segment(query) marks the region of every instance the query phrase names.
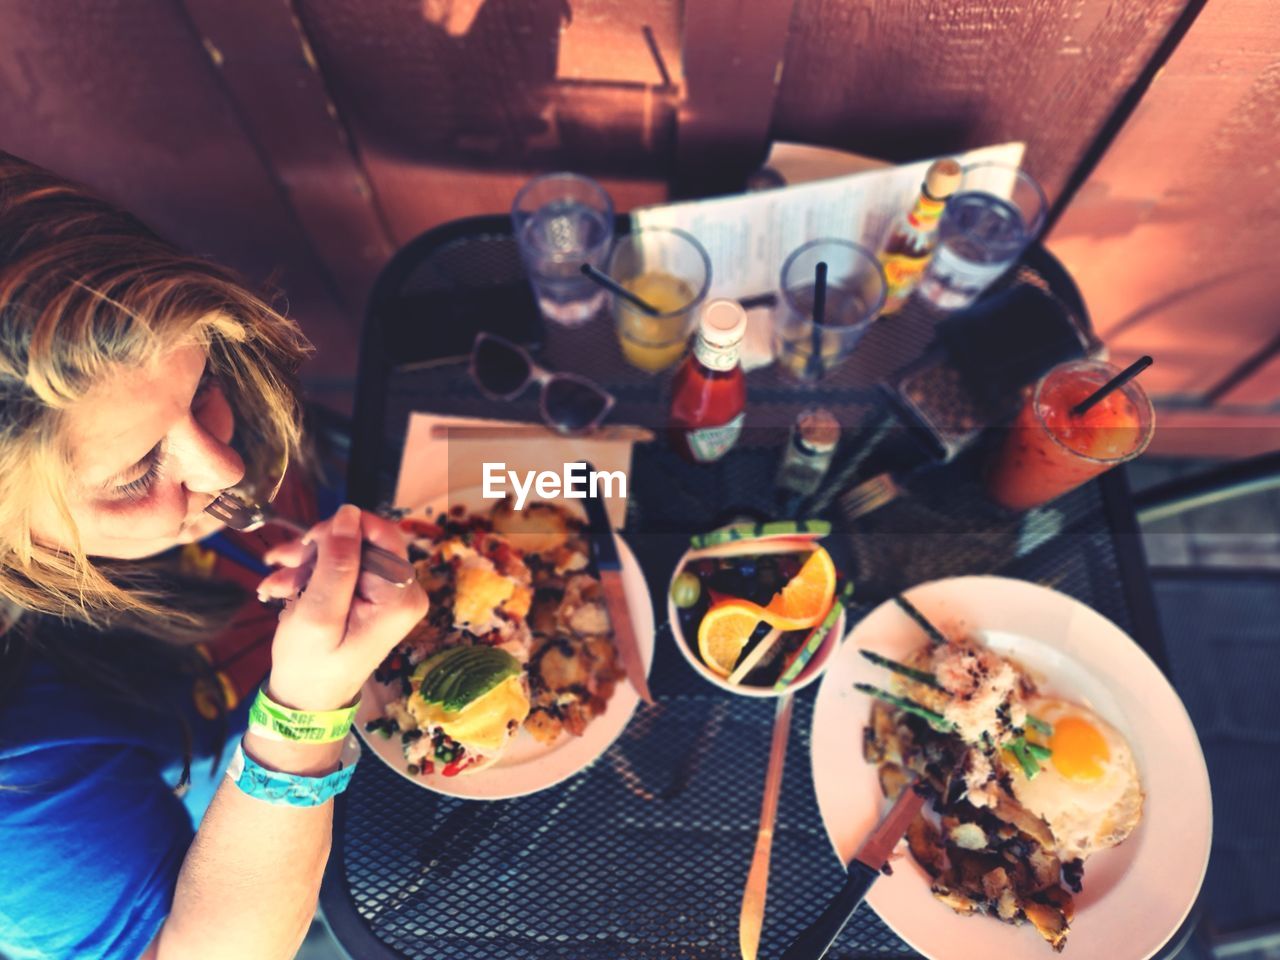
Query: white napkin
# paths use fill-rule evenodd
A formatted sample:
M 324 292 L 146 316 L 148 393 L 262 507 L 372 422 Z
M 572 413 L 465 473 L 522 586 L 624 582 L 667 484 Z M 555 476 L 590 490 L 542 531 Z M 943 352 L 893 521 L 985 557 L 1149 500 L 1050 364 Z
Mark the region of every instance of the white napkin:
M 636 438 L 634 429 L 606 427 L 594 435 L 566 437 L 549 429 L 505 421 L 414 412 L 410 417 L 396 490 L 394 506 L 412 509 L 443 501 L 447 509 L 449 493 L 483 487 L 486 463 L 505 464 L 504 469 L 524 475 L 531 471 L 549 471 L 562 475 L 566 464 L 588 461 L 599 471 L 620 471 L 627 475 L 627 495 L 632 451 Z M 611 496 L 605 497 L 607 512 L 615 528 L 620 529 L 625 522 L 626 498 L 615 484 Z M 441 428 L 478 427 L 494 431 L 493 438 L 440 438 Z M 555 502 L 565 498 L 530 495 L 530 499 Z M 510 431 L 505 437 L 502 432 L 505 427 Z

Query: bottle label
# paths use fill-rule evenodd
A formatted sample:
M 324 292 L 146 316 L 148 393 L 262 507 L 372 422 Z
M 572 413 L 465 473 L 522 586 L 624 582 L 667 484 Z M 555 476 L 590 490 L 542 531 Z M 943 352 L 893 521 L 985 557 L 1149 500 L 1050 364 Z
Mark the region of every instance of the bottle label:
M 881 263 L 885 274 L 887 286 L 887 299 L 891 300 L 897 297 L 901 297 L 910 292 L 918 282 L 929 260 L 929 255 L 915 257 L 905 254 L 889 254 L 881 256 Z
M 735 444 L 741 433 L 745 417 L 745 413 L 740 413 L 726 423 L 718 426 L 688 430 L 686 437 L 693 458 L 699 462 L 709 462 L 719 459 Z
M 917 200 L 915 207 L 908 216 L 908 220 L 915 226 L 923 228 L 927 231 L 934 229 L 946 205 L 946 200 L 936 200 L 922 194 Z
M 707 343 L 703 337 L 699 336 L 695 340 L 694 354 L 696 359 L 707 369 L 715 371 L 729 371 L 738 365 L 741 345 L 741 339 L 725 346 L 717 346 Z

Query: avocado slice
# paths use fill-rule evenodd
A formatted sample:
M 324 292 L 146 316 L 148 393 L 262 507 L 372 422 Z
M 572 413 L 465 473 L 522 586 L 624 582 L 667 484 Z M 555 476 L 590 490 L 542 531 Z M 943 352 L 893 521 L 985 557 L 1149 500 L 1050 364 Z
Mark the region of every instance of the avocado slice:
M 413 680 L 418 686 L 420 695 L 429 702 L 436 702 L 434 691 L 448 675 L 447 671 L 437 672 L 437 668 L 451 659 L 463 649 L 461 648 L 448 648 L 434 654 L 423 661 L 414 669 Z
M 458 669 L 470 656 L 471 647 L 452 647 L 438 653 L 427 659 L 418 669 L 423 672 L 419 693 L 428 703 L 441 703 L 453 682 L 457 679 Z
M 434 670 L 436 681 L 431 690 L 431 702 L 443 705 L 453 701 L 477 657 L 473 652 L 481 648 L 469 647 L 459 649 L 455 655 L 449 658 L 439 667 Z
M 522 668 L 518 660 L 509 653 L 498 648 L 478 645 L 442 651 L 423 663 L 429 665 L 419 693 L 428 703 L 439 704 L 446 712 L 453 713 L 459 711 L 507 679 L 520 673 Z
M 441 705 L 446 712 L 453 713 L 461 710 L 511 677 L 519 674 L 523 668 L 517 659 L 505 651 L 490 647 L 476 647 L 473 655 L 449 662 L 447 669 L 455 673 L 455 678 L 444 686 Z

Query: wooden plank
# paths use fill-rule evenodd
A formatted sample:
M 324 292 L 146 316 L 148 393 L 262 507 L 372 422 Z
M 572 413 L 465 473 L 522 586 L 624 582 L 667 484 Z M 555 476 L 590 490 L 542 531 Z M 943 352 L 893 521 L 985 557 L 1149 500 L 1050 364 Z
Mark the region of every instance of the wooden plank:
M 351 378 L 355 336 L 326 276 L 221 89 L 189 20 L 172 0 L 104 4 L 94 0 L 61 0 L 59 3 L 0 4 L 0 142 L 5 149 L 87 184 L 93 190 L 139 215 L 163 235 L 187 249 L 210 256 L 240 271 L 255 285 L 271 276 L 288 297 L 290 309 L 310 338 L 326 346 L 304 371 L 306 377 Z
M 666 198 L 665 173 L 671 162 L 677 88 L 664 89 L 639 26 L 652 23 L 661 48 L 669 55 L 675 30 L 676 0 L 638 0 L 621 16 L 620 0 L 593 0 L 568 6 L 560 0 L 484 5 L 462 17 L 454 6 L 442 3 L 370 5 L 362 0 L 297 0 L 299 13 L 323 74 L 382 203 L 394 241 L 401 244 L 429 227 L 461 216 L 508 211 L 515 192 L 533 173 L 570 168 L 596 177 L 610 190 L 619 211 Z M 604 47 L 588 56 L 580 40 L 587 36 Z M 617 66 L 601 79 L 606 54 L 616 54 Z M 562 32 L 582 31 L 571 43 Z
M 1212 459 L 1229 459 L 1257 456 L 1280 449 L 1280 412 L 1205 411 L 1162 409 L 1157 411 L 1157 428 L 1144 457 L 1200 457 Z
M 353 319 L 359 317 L 378 271 L 395 250 L 372 188 L 327 92 L 309 44 L 287 0 L 182 0 L 240 118 L 267 162 L 321 262 L 325 265 Z
M 773 122 L 773 137 L 840 147 L 893 160 L 903 160 L 1009 140 L 1027 141 L 1026 167 L 1041 181 L 1052 201 L 1185 6 L 1185 0 L 1029 0 L 1018 4 L 971 0 L 939 3 L 934 0 L 798 0 Z
M 577 14 L 565 0 L 482 4 L 471 18 L 455 21 L 447 15 L 451 4 L 441 2 L 370 4 L 363 0 L 294 0 L 332 95 L 363 155 L 378 153 L 400 162 L 484 169 L 579 169 L 589 173 L 630 177 L 650 177 L 669 157 L 675 93 L 657 92 L 658 77 L 643 37 L 634 27 L 638 12 L 614 36 L 598 29 L 595 34 L 632 65 L 644 64 L 642 81 L 581 76 L 570 61 L 572 44 L 561 58 L 562 33 Z M 671 15 L 672 0 L 637 0 L 646 22 L 661 22 Z
M 677 142 L 677 193 L 683 195 L 739 189 L 745 176 L 760 165 L 767 151 L 779 82 L 784 76 L 784 61 L 795 0 L 700 0 L 685 5 L 683 60 L 686 90 L 679 114 Z
M 573 0 L 571 17 L 560 34 L 557 55 L 557 78 L 583 82 L 622 81 L 653 86 L 663 86 L 663 67 L 672 86 L 683 84 L 681 61 L 681 5 L 679 0 L 648 0 L 638 3 L 633 0 Z M 652 36 L 655 53 L 645 35 L 646 26 Z
M 1055 230 L 1053 246 L 1076 275 L 1098 331 L 1119 363 L 1150 353 L 1157 362 L 1143 377 L 1152 395 L 1186 404 L 1210 401 L 1209 393 L 1248 359 L 1264 349 L 1278 330 L 1274 309 L 1276 281 L 1258 261 L 1222 265 L 1210 256 L 1208 264 L 1196 245 L 1206 220 L 1186 223 L 1156 222 L 1137 227 L 1122 245 L 1113 238 L 1103 245 L 1085 241 L 1067 244 L 1061 252 Z M 1195 280 L 1194 268 L 1201 263 L 1207 267 L 1203 283 Z M 1188 272 L 1170 277 L 1170 266 L 1181 261 Z
M 1222 392 L 1218 402 L 1223 408 L 1269 408 L 1280 412 L 1280 342 L 1273 341 L 1269 355 L 1261 355 L 1258 359 L 1263 362 L 1255 369 L 1250 371 L 1250 375 Z
M 386 205 L 392 231 L 398 243 L 404 244 L 428 228 L 465 216 L 508 212 L 519 188 L 540 170 L 512 171 L 476 170 L 436 163 L 408 162 L 378 150 L 368 150 L 365 155 L 370 175 Z M 636 206 L 662 202 L 668 197 L 666 183 L 656 180 L 630 180 L 598 176 L 599 181 L 609 193 L 618 212 L 625 212 Z
M 1274 252 L 1280 244 L 1280 177 L 1277 173 L 1275 129 L 1280 92 L 1280 7 L 1270 0 L 1214 0 L 1206 5 L 1108 152 L 1049 237 L 1050 246 L 1077 278 L 1101 335 L 1125 356 L 1151 352 L 1158 361 L 1149 373 L 1157 393 L 1187 402 L 1205 399 L 1234 369 L 1272 342 L 1280 328 L 1275 305 L 1280 301 L 1280 275 L 1274 268 Z M 1257 407 L 1280 400 L 1275 365 L 1263 368 L 1220 399 L 1224 403 Z

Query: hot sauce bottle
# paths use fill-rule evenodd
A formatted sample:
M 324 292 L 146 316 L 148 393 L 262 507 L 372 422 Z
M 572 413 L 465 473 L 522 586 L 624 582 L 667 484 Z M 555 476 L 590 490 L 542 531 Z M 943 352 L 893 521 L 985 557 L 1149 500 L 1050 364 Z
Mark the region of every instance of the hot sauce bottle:
M 880 256 L 887 283 L 887 297 L 881 315 L 892 313 L 901 307 L 918 284 L 936 246 L 938 223 L 947 199 L 959 187 L 962 177 L 962 169 L 956 160 L 948 158 L 936 161 L 930 166 L 920 192 L 911 210 L 895 221 Z
M 720 299 L 707 302 L 700 315 L 694 349 L 678 369 L 673 380 L 671 412 L 668 427 L 669 442 L 680 455 L 693 463 L 707 463 L 720 459 L 736 442 L 743 428 L 746 387 L 739 360 L 747 321 L 746 313 L 735 300 Z

